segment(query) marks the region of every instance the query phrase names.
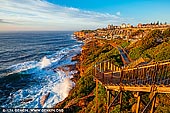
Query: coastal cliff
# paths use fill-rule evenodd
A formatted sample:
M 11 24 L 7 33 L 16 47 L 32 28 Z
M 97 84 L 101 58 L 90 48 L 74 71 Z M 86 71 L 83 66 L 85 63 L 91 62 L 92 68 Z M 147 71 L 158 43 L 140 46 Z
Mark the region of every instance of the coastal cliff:
M 125 49 L 133 60 L 140 59 L 141 57 L 147 62 L 152 62 L 153 60 L 158 61 L 163 60 L 170 59 L 170 38 L 169 40 L 170 34 L 170 29 L 167 29 L 162 32 L 159 30 L 144 31 L 147 35 L 141 37 L 140 40 L 136 40 L 135 42 L 131 41 L 131 42 L 123 39 L 121 38 L 113 39 L 115 40 L 100 39 L 92 37 L 86 37 L 85 39 L 81 37 L 77 39 L 85 41 L 83 47 L 82 45 L 82 50 L 81 54 L 77 55 L 78 56 L 73 57 L 73 60 L 77 60 L 77 62 L 76 66 L 78 70 L 79 76 L 76 81 L 76 85 L 75 86 L 69 93 L 68 97 L 66 98 L 61 102 L 56 105 L 55 108 L 60 108 L 69 109 L 69 112 L 80 113 L 94 113 L 96 109 L 95 107 L 96 103 L 95 101 L 96 95 L 96 88 L 95 90 L 96 85 L 93 77 L 94 73 L 94 65 L 98 62 L 102 62 L 108 60 L 112 61 L 115 65 L 119 67 L 123 66 L 123 63 L 120 55 L 118 50 L 109 44 L 110 43 L 115 43 Z M 122 108 L 125 113 L 128 112 L 135 112 L 136 100 L 135 94 L 130 92 L 126 92 L 125 94 L 125 98 L 123 98 L 123 102 L 124 104 Z M 99 101 L 98 110 L 99 113 L 106 113 L 106 107 L 107 109 L 106 100 L 107 100 L 105 88 L 100 84 L 99 83 L 98 90 L 98 97 Z M 163 112 L 169 112 L 168 108 L 170 104 L 169 102 L 165 102 L 164 100 L 169 98 L 169 94 L 159 94 L 159 95 L 156 101 L 157 106 L 156 113 Z M 116 105 L 116 106 L 110 109 L 113 113 L 117 113 L 121 111 L 119 111 L 120 105 Z M 144 102 L 147 103 L 149 99 L 146 95 Z M 137 50 L 140 48 L 139 52 Z M 89 32 L 92 33 L 92 31 Z M 143 106 L 142 103 L 141 106 Z

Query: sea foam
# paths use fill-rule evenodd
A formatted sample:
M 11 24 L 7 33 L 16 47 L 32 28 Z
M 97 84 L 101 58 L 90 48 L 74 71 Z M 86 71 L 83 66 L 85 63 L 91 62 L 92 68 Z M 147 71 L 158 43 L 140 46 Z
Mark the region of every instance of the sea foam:
M 49 59 L 45 56 L 44 58 L 43 56 L 41 63 L 40 61 L 41 68 L 43 68 L 49 66 L 51 64 L 50 59 Z

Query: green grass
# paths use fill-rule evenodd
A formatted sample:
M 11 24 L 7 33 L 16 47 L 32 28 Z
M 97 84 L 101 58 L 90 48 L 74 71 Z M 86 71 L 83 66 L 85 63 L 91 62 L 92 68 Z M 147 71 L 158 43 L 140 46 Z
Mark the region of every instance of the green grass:
M 133 60 L 134 58 L 134 60 L 139 58 L 142 57 L 146 59 L 158 61 L 163 60 L 170 59 L 170 41 L 166 39 L 167 35 L 168 37 L 169 35 L 166 30 L 166 33 L 162 33 L 162 32 L 158 30 L 154 30 L 150 32 L 147 36 L 142 39 L 143 40 L 138 41 L 131 46 L 129 51 L 129 55 Z M 159 42 L 156 40 L 161 39 L 162 39 L 162 42 Z

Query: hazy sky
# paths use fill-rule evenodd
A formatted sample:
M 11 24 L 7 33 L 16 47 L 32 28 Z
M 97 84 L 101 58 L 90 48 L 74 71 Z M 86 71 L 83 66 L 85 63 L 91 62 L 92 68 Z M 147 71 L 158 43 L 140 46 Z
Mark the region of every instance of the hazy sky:
M 71 30 L 94 29 L 101 27 L 105 27 L 109 24 L 119 25 L 122 23 L 129 23 L 135 25 L 140 22 L 144 23 L 148 23 L 156 21 L 166 22 L 170 23 L 170 0 L 0 0 L 0 31 L 11 31 L 16 30 L 16 31 L 20 30 L 24 31 L 29 30 Z

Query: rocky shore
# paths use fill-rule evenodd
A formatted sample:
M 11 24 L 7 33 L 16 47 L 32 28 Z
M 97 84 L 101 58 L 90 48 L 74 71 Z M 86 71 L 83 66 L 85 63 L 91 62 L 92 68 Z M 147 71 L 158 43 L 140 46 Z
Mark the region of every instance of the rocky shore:
M 55 72 L 59 71 L 58 70 L 63 72 L 66 76 L 71 76 L 71 78 L 70 78 L 72 82 L 76 84 L 77 80 L 78 81 L 80 77 L 80 64 L 79 66 L 80 62 L 80 54 L 76 54 L 78 55 L 73 56 L 71 60 L 72 62 L 76 62 L 75 64 L 71 64 L 55 68 L 55 69 L 52 70 Z M 40 102 L 41 106 L 43 106 L 48 98 L 49 98 L 50 92 L 48 92 L 48 93 L 41 96 Z M 65 101 L 65 98 L 64 100 L 58 103 L 57 104 L 55 107 L 55 108 Z M 77 37 L 76 38 L 78 41 L 82 41 L 82 39 L 80 39 Z M 29 100 L 24 100 L 27 101 L 31 101 Z
M 72 57 L 72 61 L 76 61 L 76 63 L 72 65 L 68 65 L 56 68 L 60 70 L 61 70 L 67 74 L 65 75 L 69 75 L 70 72 L 74 72 L 74 73 L 70 75 L 74 76 L 70 79 L 76 84 L 79 79 L 81 78 L 80 73 L 81 70 L 79 69 L 81 68 L 80 65 L 81 54 L 82 53 L 78 54 Z M 88 98 L 92 98 L 90 97 L 94 98 L 94 94 L 92 92 L 91 94 L 87 96 L 82 98 L 81 101 L 80 101 L 77 103 L 77 101 L 73 100 L 66 104 L 68 105 L 64 106 L 63 105 L 68 99 L 69 95 L 70 97 L 74 91 L 74 87 L 73 89 L 71 89 L 67 97 L 62 101 L 58 103 L 53 107 L 55 108 L 59 108 L 60 110 L 62 105 L 63 106 L 62 108 L 66 110 L 66 113 L 67 113 L 68 110 L 70 112 L 68 113 L 72 113 L 73 110 L 74 112 L 74 106 L 70 109 L 70 106 L 75 105 L 73 104 L 80 104 L 78 105 L 83 106 L 88 103 L 84 101 L 88 100 L 86 99 Z M 78 37 L 75 37 L 75 39 L 79 41 L 83 41 L 83 39 Z

